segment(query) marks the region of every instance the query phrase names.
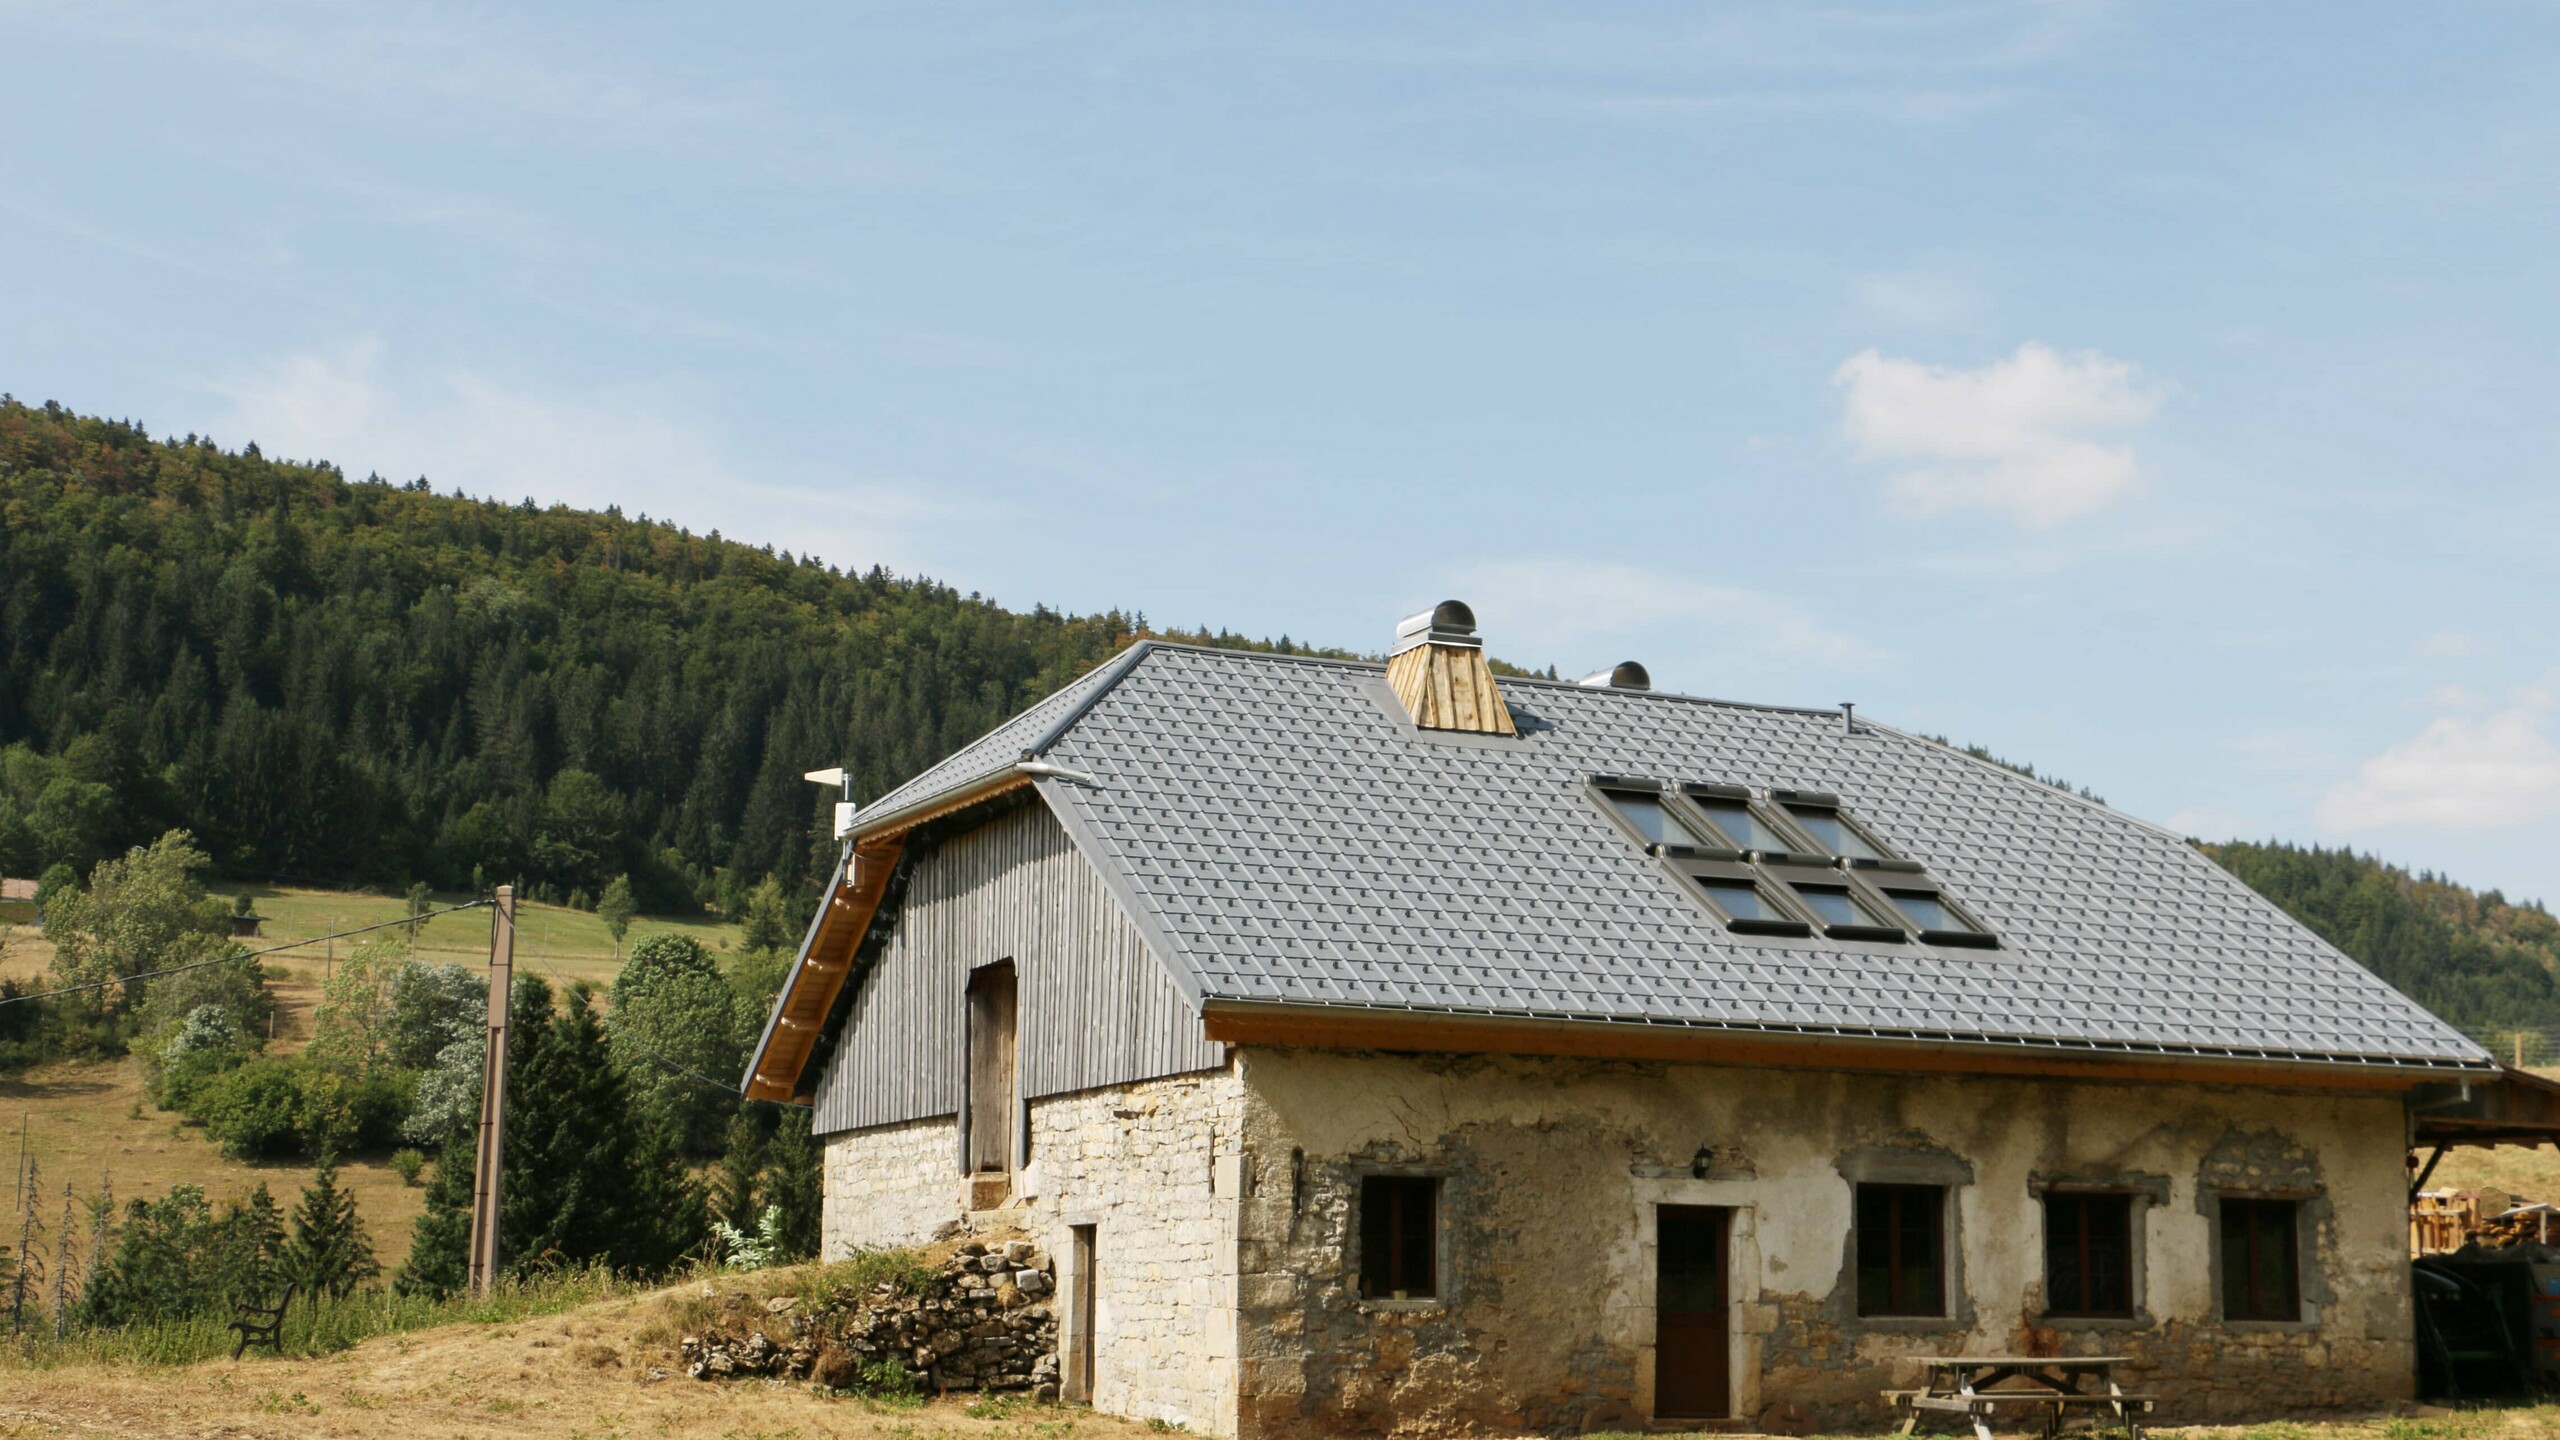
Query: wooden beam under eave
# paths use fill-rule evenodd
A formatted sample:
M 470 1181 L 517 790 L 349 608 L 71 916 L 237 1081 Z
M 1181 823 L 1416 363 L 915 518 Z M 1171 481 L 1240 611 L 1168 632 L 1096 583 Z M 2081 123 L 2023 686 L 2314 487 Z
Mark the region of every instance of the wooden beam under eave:
M 1309 1048 L 1533 1055 L 1880 1073 L 2046 1078 L 2121 1083 L 2218 1084 L 2305 1091 L 2401 1093 L 2444 1075 L 2390 1067 L 2070 1052 L 1809 1036 L 1594 1021 L 1554 1021 L 1210 1003 L 1204 1014 L 1206 1038 L 1227 1044 Z

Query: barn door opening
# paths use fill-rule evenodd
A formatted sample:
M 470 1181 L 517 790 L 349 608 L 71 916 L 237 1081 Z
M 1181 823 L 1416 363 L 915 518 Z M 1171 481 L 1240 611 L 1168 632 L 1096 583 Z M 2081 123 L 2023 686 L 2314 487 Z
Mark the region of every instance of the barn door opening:
M 1664 1205 L 1657 1207 L 1657 1314 L 1655 1411 L 1656 1418 L 1729 1419 L 1731 1403 L 1729 1305 L 1727 1291 L 1729 1208 Z
M 1010 1174 L 1014 1163 L 1017 977 L 1013 962 L 1007 961 L 977 969 L 970 977 L 967 1000 L 969 1168 L 973 1174 Z

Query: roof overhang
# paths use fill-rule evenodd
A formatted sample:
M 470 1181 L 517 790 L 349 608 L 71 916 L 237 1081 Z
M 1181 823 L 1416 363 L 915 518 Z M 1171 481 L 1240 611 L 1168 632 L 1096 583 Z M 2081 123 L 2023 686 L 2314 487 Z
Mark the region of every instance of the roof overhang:
M 1030 758 L 971 782 L 860 820 L 852 833 L 750 1058 L 743 1088 L 748 1099 L 804 1104 L 814 1101 L 814 1078 L 805 1074 L 902 857 L 907 838 L 917 827 L 1030 785 L 1041 777 L 1074 773 Z
M 1239 1045 L 1568 1056 L 1848 1071 L 2060 1078 L 2121 1083 L 2220 1084 L 2298 1090 L 2406 1093 L 2430 1085 L 2453 1089 L 2495 1078 L 2491 1065 L 2371 1057 L 2308 1057 L 1934 1037 L 1556 1017 L 1522 1017 L 1345 1006 L 1317 1006 L 1210 1000 L 1203 1009 L 1208 1039 Z M 2560 1107 L 2560 1088 L 2538 1081 L 2551 1091 Z
M 2500 1063 L 2491 1075 L 2459 1082 L 2424 1085 L 2411 1099 L 2415 1141 L 2422 1146 L 2493 1145 L 2534 1145 L 2560 1141 L 2560 1083 Z

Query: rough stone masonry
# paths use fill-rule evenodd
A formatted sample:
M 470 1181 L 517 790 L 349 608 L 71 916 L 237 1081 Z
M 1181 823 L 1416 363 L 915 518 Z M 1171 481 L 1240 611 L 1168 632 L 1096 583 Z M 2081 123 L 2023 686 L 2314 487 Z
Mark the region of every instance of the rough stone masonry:
M 901 1369 L 928 1390 L 1029 1390 L 1036 1399 L 1055 1400 L 1058 1392 L 1057 1328 L 1052 1309 L 1054 1274 L 1050 1258 L 1027 1239 L 963 1242 L 917 1287 L 885 1280 L 859 1292 L 843 1287 L 811 1305 L 785 1295 L 766 1301 L 762 1321 L 685 1336 L 678 1347 L 685 1373 L 696 1379 L 778 1378 L 811 1381 L 843 1390 L 875 1385 Z

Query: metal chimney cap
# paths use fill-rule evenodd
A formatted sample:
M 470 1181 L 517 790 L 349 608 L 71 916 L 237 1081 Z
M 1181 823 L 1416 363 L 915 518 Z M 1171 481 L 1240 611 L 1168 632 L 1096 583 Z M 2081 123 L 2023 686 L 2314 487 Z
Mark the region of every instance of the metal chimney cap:
M 1397 643 L 1392 653 L 1398 654 L 1426 643 L 1480 649 L 1483 641 L 1475 634 L 1476 620 L 1470 607 L 1459 600 L 1443 600 L 1431 609 L 1406 618 L 1397 625 Z
M 1583 677 L 1576 684 L 1588 688 L 1612 688 L 1648 692 L 1651 688 L 1649 672 L 1640 662 L 1627 659 L 1606 670 L 1597 671 Z

